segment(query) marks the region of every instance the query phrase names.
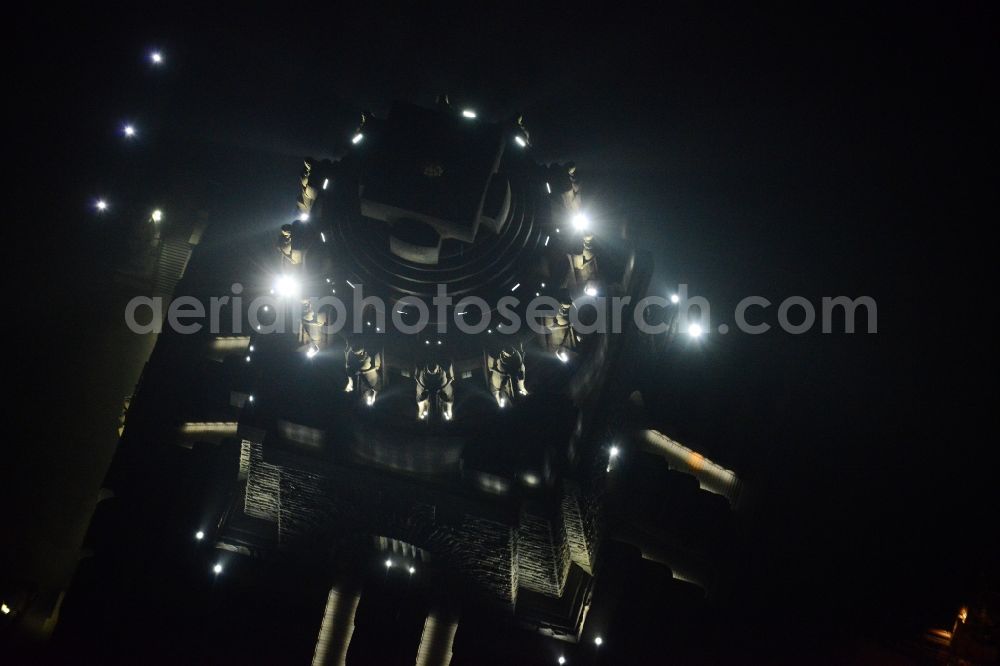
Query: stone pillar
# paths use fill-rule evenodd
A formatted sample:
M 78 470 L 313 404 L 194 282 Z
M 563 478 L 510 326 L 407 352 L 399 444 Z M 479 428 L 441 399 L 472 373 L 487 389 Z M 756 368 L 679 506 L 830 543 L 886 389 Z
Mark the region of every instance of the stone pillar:
M 361 596 L 360 590 L 349 589 L 344 586 L 336 585 L 330 590 L 315 648 L 312 662 L 313 666 L 345 666 L 348 649 L 355 628 L 355 615 Z
M 426 618 L 415 662 L 416 666 L 448 666 L 452 658 L 453 643 L 458 626 L 458 616 L 447 615 L 433 610 Z

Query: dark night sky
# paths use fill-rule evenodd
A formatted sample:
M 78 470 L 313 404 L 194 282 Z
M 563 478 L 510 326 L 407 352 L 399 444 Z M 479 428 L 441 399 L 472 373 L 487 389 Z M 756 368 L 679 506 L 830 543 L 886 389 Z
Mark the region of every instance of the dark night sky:
M 657 15 L 612 4 L 597 12 L 578 6 L 546 14 L 532 6 L 482 14 L 472 4 L 464 10 L 377 10 L 365 4 L 319 11 L 296 6 L 266 14 L 240 10 L 86 9 L 17 18 L 9 102 L 26 112 L 11 126 L 26 187 L 12 192 L 15 262 L 22 276 L 7 285 L 15 294 L 44 283 L 23 338 L 22 376 L 33 385 L 19 411 L 27 428 L 13 445 L 21 504 L 5 537 L 19 539 L 51 474 L 44 462 L 58 457 L 86 414 L 76 398 L 101 377 L 82 369 L 88 350 L 53 333 L 81 326 L 96 339 L 102 329 L 87 305 L 109 260 L 95 238 L 89 202 L 100 193 L 121 206 L 202 206 L 235 227 L 268 228 L 293 205 L 299 156 L 330 156 L 365 108 L 379 111 L 395 98 L 429 104 L 443 91 L 497 119 L 523 110 L 540 160 L 576 160 L 588 199 L 607 217 L 628 219 L 635 238 L 657 255 L 656 288 L 687 282 L 730 322 L 733 303 L 752 293 L 771 298 L 871 295 L 879 305 L 878 335 L 716 336 L 698 352 L 662 360 L 641 381 L 654 408 L 682 439 L 745 465 L 755 496 L 749 511 L 736 606 L 749 612 L 792 607 L 818 623 L 898 629 L 946 619 L 974 583 L 977 567 L 996 560 L 986 527 L 997 506 L 989 488 L 987 416 L 994 407 L 982 380 L 988 375 L 985 285 L 992 263 L 980 258 L 994 208 L 985 206 L 996 169 L 986 168 L 996 111 L 988 93 L 997 81 L 988 25 L 998 17 L 972 3 L 963 9 L 839 7 L 816 14 L 805 11 L 671 9 Z M 128 146 L 115 134 L 125 119 L 135 122 L 142 135 Z M 168 64 L 154 72 L 143 59 L 152 45 L 163 49 Z

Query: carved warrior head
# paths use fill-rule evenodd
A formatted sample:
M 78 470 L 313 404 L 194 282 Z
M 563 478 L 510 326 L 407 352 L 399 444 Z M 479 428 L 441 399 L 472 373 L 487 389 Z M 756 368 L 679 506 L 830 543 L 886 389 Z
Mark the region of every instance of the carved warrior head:
M 520 354 L 514 347 L 505 347 L 500 351 L 499 358 L 501 365 L 508 366 L 514 366 L 518 365 L 521 359 Z

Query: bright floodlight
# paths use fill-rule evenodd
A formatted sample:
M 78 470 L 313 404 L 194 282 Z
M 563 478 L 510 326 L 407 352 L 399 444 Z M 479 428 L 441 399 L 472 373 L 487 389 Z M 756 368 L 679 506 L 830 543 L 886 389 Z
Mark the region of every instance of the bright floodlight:
M 411 566 L 408 569 L 408 573 L 412 575 L 413 574 L 414 574 L 416 570 L 415 567 Z
M 366 395 L 365 400 L 367 406 L 373 406 L 373 405 L 375 401 L 375 397 L 374 393 L 370 393 Z
M 108 203 L 103 199 L 98 199 L 95 204 L 95 207 L 98 212 L 102 212 L 106 211 L 108 207 Z
M 6 603 L 2 603 L 1 605 L 0 603 L 0 613 L 6 615 L 10 613 L 11 609 Z
M 618 456 L 620 452 L 620 449 L 616 446 L 612 446 L 609 451 L 610 458 L 614 458 Z
M 556 353 L 557 358 L 564 363 L 568 362 L 569 358 L 568 353 L 563 349 L 559 349 Z
M 566 662 L 566 658 L 563 656 L 561 656 L 557 659 L 557 663 L 561 665 L 565 664 Z
M 671 303 L 675 304 L 679 303 L 680 299 L 679 295 L 675 294 L 671 294 L 670 299 Z
M 688 328 L 688 335 L 693 338 L 699 338 L 703 334 L 703 330 L 700 324 L 696 323 L 691 323 Z
M 527 146 L 527 142 L 526 139 L 521 135 L 519 134 L 514 137 L 515 141 L 519 146 L 523 148 Z
M 387 568 L 391 568 L 393 563 L 391 559 L 387 559 L 385 562 L 386 569 Z
M 204 531 L 200 530 L 198 531 L 197 531 L 195 535 L 195 539 L 199 541 L 204 539 L 205 535 Z
M 589 228 L 589 218 L 583 213 L 577 213 L 572 216 L 571 221 L 573 228 L 578 231 L 583 231 Z
M 466 118 L 473 119 L 477 118 L 477 113 L 471 109 L 464 109 L 462 112 L 462 116 Z
M 307 358 L 312 358 L 319 353 L 319 349 L 313 342 L 309 347 L 306 353 Z
M 598 636 L 596 636 L 594 640 L 595 645 L 600 646 L 604 643 L 602 637 Z
M 596 287 L 592 286 L 593 285 L 588 285 L 585 289 L 585 294 L 590 297 L 592 297 L 596 296 L 598 292 L 597 291 Z
M 360 143 L 363 139 L 364 137 L 363 133 L 359 132 L 353 136 L 351 140 L 352 144 L 356 144 Z
M 219 563 L 218 563 L 214 565 L 212 570 L 214 574 L 219 575 L 217 574 L 221 574 L 223 570 L 223 566 Z
M 150 54 L 150 59 L 153 64 L 158 65 L 162 64 L 164 59 L 162 53 L 158 51 L 155 51 Z
M 307 212 L 301 212 L 298 217 L 299 221 L 305 222 L 309 220 L 311 215 Z
M 134 126 L 130 124 L 128 124 L 123 127 L 123 133 L 126 138 L 133 138 L 136 134 L 136 130 Z
M 164 215 L 161 209 L 155 209 L 151 214 L 151 220 L 154 222 L 158 222 L 162 221 Z
M 286 298 L 297 297 L 301 290 L 301 286 L 299 282 L 295 277 L 287 275 L 281 275 L 275 283 L 275 292 L 281 297 Z

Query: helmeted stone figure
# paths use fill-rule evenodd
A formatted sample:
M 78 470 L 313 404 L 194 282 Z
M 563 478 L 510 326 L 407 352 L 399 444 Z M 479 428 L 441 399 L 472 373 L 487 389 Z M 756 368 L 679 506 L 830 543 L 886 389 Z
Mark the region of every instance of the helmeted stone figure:
M 585 287 L 589 283 L 599 281 L 599 272 L 598 259 L 593 242 L 594 238 L 592 234 L 588 234 L 583 237 L 583 246 L 580 253 L 568 255 L 572 271 L 572 280 L 573 284 L 568 286 Z
M 345 366 L 347 374 L 347 385 L 344 391 L 351 392 L 356 388 L 363 392 L 365 402 L 369 407 L 374 403 L 377 393 L 382 389 L 381 374 L 382 367 L 381 354 L 370 355 L 362 346 L 352 346 L 348 344 L 345 349 Z
M 567 212 L 571 215 L 580 211 L 581 206 L 580 201 L 580 186 L 575 176 L 576 172 L 576 167 L 574 163 L 570 163 L 566 165 L 566 172 L 568 179 L 567 187 L 561 194 L 563 204 Z
M 322 310 L 317 311 L 313 307 L 312 302 L 307 299 L 303 299 L 301 305 L 302 309 L 300 335 L 300 343 L 315 345 L 318 350 L 327 347 L 327 335 L 325 330 L 327 322 L 327 313 Z
M 518 114 L 516 121 L 516 124 L 524 139 L 526 143 L 530 144 L 530 134 L 526 126 L 523 114 Z
M 435 362 L 431 362 L 415 370 L 414 375 L 416 386 L 417 415 L 419 420 L 426 420 L 429 414 L 432 400 L 437 399 L 444 419 L 450 421 L 453 417 L 454 390 L 453 385 L 455 380 L 453 367 L 450 363 L 446 368 Z
M 487 356 L 489 383 L 490 392 L 501 408 L 505 407 L 512 398 L 515 392 L 520 395 L 527 395 L 527 390 L 525 384 L 525 367 L 522 352 L 513 347 L 504 347 L 497 356 Z
M 281 256 L 281 267 L 283 271 L 293 266 L 299 266 L 302 262 L 302 251 L 293 249 L 293 228 L 291 224 L 284 224 L 281 227 L 277 241 L 276 247 Z
M 547 329 L 546 344 L 548 351 L 555 353 L 561 360 L 566 361 L 569 357 L 568 352 L 577 350 L 578 340 L 576 333 L 572 327 L 570 312 L 572 305 L 568 298 L 564 298 L 554 316 L 546 318 L 545 325 Z
M 312 164 L 311 159 L 304 160 L 304 167 L 300 179 L 301 189 L 297 201 L 297 207 L 301 216 L 308 216 L 311 212 L 312 208 L 317 196 L 316 188 L 312 186 L 311 182 Z
M 594 235 L 586 230 L 584 225 L 583 246 L 580 252 L 567 255 L 570 269 L 562 286 L 578 291 L 583 290 L 589 292 L 588 286 L 595 286 L 599 278 L 597 255 L 594 245 Z M 564 165 L 554 165 L 549 167 L 552 181 L 550 185 L 560 198 L 564 215 L 569 219 L 582 214 L 582 206 L 579 183 L 576 179 L 576 166 L 572 162 Z

